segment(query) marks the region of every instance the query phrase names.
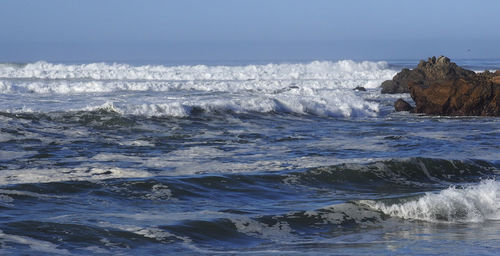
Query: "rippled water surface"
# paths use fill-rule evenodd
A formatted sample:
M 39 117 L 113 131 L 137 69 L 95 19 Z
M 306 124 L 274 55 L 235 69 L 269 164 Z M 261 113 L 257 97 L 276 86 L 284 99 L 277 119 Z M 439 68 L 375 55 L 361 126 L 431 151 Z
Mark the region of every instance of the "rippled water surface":
M 500 119 L 493 117 L 431 117 L 392 111 L 392 104 L 399 96 L 409 100 L 409 95 L 381 95 L 377 86 L 397 73 L 400 63 L 340 61 L 307 63 L 234 66 L 137 66 L 99 63 L 78 65 L 53 64 L 42 62 L 18 65 L 0 63 L 0 253 L 38 255 L 141 255 L 160 254 L 342 255 L 407 254 L 434 255 L 495 255 L 500 249 L 500 183 L 496 181 L 500 168 Z M 468 61 L 474 67 L 493 69 L 496 62 Z M 361 85 L 368 91 L 352 90 Z

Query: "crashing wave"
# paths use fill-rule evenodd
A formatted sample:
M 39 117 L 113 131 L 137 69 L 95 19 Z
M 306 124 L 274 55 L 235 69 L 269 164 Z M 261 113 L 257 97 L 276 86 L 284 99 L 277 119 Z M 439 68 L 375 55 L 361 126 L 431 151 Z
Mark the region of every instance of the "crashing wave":
M 186 66 L 133 66 L 125 64 L 114 64 L 96 63 L 77 65 L 54 64 L 41 61 L 18 67 L 14 66 L 0 66 L 0 78 L 27 78 L 50 79 L 82 79 L 105 80 L 162 80 L 179 81 L 202 80 L 273 80 L 336 79 L 346 80 L 359 79 L 381 79 L 381 76 L 394 75 L 394 71 L 389 69 L 387 62 L 371 62 L 367 61 L 357 62 L 350 60 L 337 61 L 339 62 L 317 61 L 305 64 L 278 64 L 235 66 L 208 66 L 204 65 Z
M 485 180 L 476 185 L 471 185 L 464 188 L 460 188 L 453 186 L 437 193 L 427 193 L 420 198 L 404 202 L 391 204 L 381 201 L 361 200 L 361 204 L 367 205 L 376 210 L 381 211 L 385 214 L 396 217 L 413 220 L 420 220 L 434 222 L 456 222 L 461 223 L 476 222 L 480 222 L 488 220 L 500 220 L 500 182 L 493 180 Z
M 95 63 L 79 65 L 52 64 L 45 62 L 30 63 L 23 66 L 4 65 L 0 67 L 0 92 L 6 96 L 6 100 L 0 106 L 0 112 L 22 113 L 24 109 L 42 113 L 53 112 L 84 111 L 112 106 L 115 112 L 126 115 L 173 117 L 184 117 L 201 112 L 267 113 L 285 113 L 342 117 L 365 116 L 376 116 L 379 111 L 379 104 L 351 90 L 359 86 L 371 89 L 377 88 L 381 82 L 391 77 L 394 73 L 385 62 L 357 62 L 346 60 L 337 62 L 319 61 L 303 64 L 280 64 L 233 66 L 133 66 L 125 64 L 115 64 Z

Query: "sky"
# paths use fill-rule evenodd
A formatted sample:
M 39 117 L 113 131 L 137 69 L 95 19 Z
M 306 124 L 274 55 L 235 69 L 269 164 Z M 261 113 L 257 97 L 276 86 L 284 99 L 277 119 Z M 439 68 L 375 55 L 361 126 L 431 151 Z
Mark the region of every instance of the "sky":
M 23 62 L 43 60 L 57 62 L 86 62 L 99 61 L 169 63 L 216 61 L 282 61 L 355 59 L 360 60 L 420 59 L 435 55 L 446 55 L 452 58 L 500 58 L 500 14 L 500 1 L 420 0 L 234 0 L 84 0 L 1 0 L 0 5 L 0 62 Z

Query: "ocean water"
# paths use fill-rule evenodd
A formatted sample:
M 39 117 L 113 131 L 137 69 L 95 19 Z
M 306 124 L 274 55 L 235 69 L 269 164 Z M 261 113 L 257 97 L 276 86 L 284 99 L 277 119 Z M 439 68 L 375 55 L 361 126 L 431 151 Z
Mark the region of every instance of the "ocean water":
M 500 119 L 496 117 L 434 117 L 393 111 L 393 102 L 400 97 L 411 101 L 408 94 L 382 95 L 378 87 L 385 79 L 390 79 L 402 68 L 415 66 L 419 60 L 381 61 L 341 61 L 223 65 L 146 65 L 115 63 L 94 63 L 64 64 L 41 62 L 18 64 L 0 63 L 0 254 L 21 255 L 225 255 L 229 254 L 268 255 L 497 255 L 500 250 L 500 182 L 496 180 L 500 172 Z M 500 68 L 500 60 L 460 60 L 460 64 L 477 71 Z M 353 90 L 359 86 L 366 87 L 366 91 Z

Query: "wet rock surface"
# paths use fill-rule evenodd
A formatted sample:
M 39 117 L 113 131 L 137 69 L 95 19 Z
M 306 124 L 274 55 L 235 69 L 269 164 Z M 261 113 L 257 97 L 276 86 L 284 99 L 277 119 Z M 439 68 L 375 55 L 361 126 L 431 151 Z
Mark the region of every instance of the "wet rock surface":
M 354 88 L 355 91 L 367 91 L 365 87 L 357 86 L 359 87 Z
M 472 71 L 464 69 L 451 62 L 449 58 L 442 56 L 438 58 L 429 58 L 428 61 L 421 61 L 416 69 L 410 70 L 404 69 L 391 80 L 391 86 L 398 85 L 395 87 L 387 87 L 389 83 L 384 82 L 381 89 L 387 93 L 395 91 L 400 93 L 406 90 L 403 85 L 405 85 L 416 105 L 413 110 L 405 110 L 410 107 L 399 100 L 395 104 L 396 111 L 410 111 L 432 115 L 475 116 L 500 116 L 500 71 L 492 72 L 487 71 L 477 74 Z
M 394 103 L 395 111 L 399 112 L 402 111 L 406 111 L 413 112 L 414 108 L 409 103 L 404 100 L 400 98 Z
M 421 61 L 416 68 L 411 70 L 406 68 L 394 76 L 393 80 L 388 80 L 382 83 L 382 93 L 394 94 L 395 93 L 408 93 L 409 91 L 408 84 L 411 83 L 424 85 L 428 85 L 436 81 L 445 80 L 451 80 L 461 78 L 466 78 L 474 76 L 475 72 L 461 68 L 451 61 L 446 57 L 442 56 L 438 58 L 434 57 L 428 59 L 428 61 Z

